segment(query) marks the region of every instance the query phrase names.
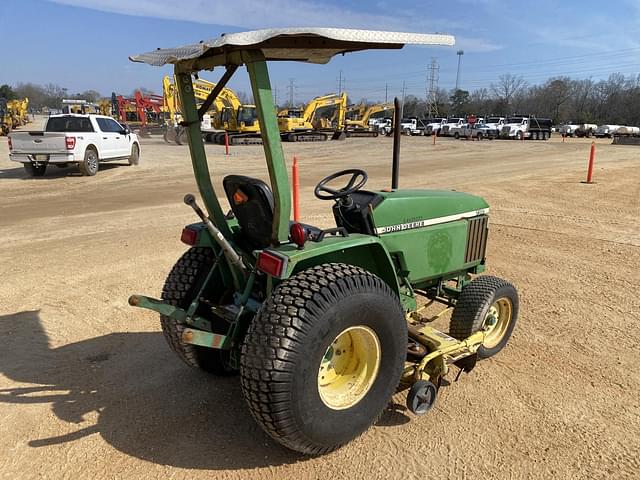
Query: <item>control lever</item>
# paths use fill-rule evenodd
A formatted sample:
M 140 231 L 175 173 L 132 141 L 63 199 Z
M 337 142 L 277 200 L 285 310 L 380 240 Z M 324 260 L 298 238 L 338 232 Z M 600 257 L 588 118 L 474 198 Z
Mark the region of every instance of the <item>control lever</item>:
M 198 216 L 205 224 L 213 238 L 221 248 L 230 265 L 239 269 L 246 277 L 247 270 L 241 258 L 217 227 L 213 224 L 209 218 L 198 205 L 193 194 L 186 194 L 184 198 L 184 203 L 192 208 Z

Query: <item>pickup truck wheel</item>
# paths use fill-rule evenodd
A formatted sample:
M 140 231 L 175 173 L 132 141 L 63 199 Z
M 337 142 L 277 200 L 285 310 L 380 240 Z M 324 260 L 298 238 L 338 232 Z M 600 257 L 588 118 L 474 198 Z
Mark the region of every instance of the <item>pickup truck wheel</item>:
M 461 138 L 460 137 L 459 133 L 457 132 L 454 133 L 454 138 L 457 139 Z
M 95 175 L 98 171 L 99 167 L 99 159 L 96 150 L 92 148 L 88 148 L 85 153 L 84 160 L 78 164 L 79 169 L 83 176 L 91 176 Z
M 25 170 L 30 176 L 35 177 L 39 177 L 44 176 L 47 166 L 48 165 L 44 164 L 35 165 L 31 163 L 24 163 L 23 165 Z
M 482 132 L 478 132 L 477 135 L 477 140 L 479 140 L 479 141 L 483 139 L 483 134 Z
M 266 301 L 249 327 L 242 349 L 240 368 L 243 395 L 254 418 L 271 437 L 288 448 L 311 455 L 327 453 L 358 437 L 372 425 L 381 414 L 398 385 L 406 356 L 407 342 L 407 326 L 399 299 L 382 279 L 361 268 L 345 264 L 330 263 L 308 268 L 281 282 Z
M 516 138 L 518 140 L 523 140 L 524 135 L 523 132 L 519 131 L 518 133 L 517 131 Z
M 134 165 L 134 166 L 139 164 L 139 148 L 137 144 L 132 144 L 131 154 L 129 158 L 129 165 Z

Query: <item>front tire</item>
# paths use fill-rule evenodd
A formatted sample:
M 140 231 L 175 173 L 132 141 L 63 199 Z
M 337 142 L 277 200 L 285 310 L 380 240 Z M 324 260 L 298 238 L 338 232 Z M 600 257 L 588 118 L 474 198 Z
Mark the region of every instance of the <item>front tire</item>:
M 338 448 L 363 433 L 377 420 L 397 387 L 403 368 L 407 345 L 407 325 L 398 298 L 384 281 L 359 267 L 343 264 L 323 264 L 300 272 L 281 283 L 267 300 L 249 328 L 242 350 L 241 373 L 243 394 L 255 419 L 270 436 L 286 447 L 307 454 L 323 454 Z
M 455 338 L 461 340 L 486 327 L 487 331 L 484 343 L 478 348 L 478 358 L 482 359 L 491 357 L 504 348 L 510 337 L 517 321 L 519 302 L 517 291 L 514 286 L 505 280 L 492 276 L 480 276 L 469 283 L 463 288 L 453 312 L 450 323 L 450 335 Z
M 23 166 L 26 172 L 32 177 L 41 177 L 45 174 L 47 166 L 48 165 L 44 164 L 35 165 L 31 163 L 24 163 Z
M 85 153 L 84 160 L 78 164 L 79 169 L 83 176 L 94 176 L 98 172 L 99 168 L 99 161 L 98 154 L 96 150 L 92 148 L 88 148 Z

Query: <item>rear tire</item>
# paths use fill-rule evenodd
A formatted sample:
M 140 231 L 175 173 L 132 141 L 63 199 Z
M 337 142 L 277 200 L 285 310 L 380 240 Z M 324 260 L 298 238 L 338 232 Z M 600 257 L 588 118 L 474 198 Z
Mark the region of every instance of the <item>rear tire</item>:
M 47 166 L 46 164 L 35 165 L 31 163 L 24 163 L 23 166 L 26 172 L 32 177 L 41 177 L 45 174 Z
M 478 350 L 478 358 L 482 359 L 491 357 L 504 348 L 512 333 L 517 320 L 519 304 L 518 294 L 514 286 L 505 280 L 491 276 L 480 276 L 469 283 L 463 288 L 453 312 L 450 323 L 450 335 L 457 339 L 462 340 L 485 327 L 491 315 L 496 316 L 497 323 L 488 331 L 484 343 Z
M 403 311 L 397 297 L 383 280 L 362 268 L 344 264 L 323 264 L 304 270 L 284 281 L 274 290 L 250 325 L 242 350 L 241 375 L 243 394 L 255 419 L 270 436 L 286 447 L 307 454 L 322 454 L 336 449 L 365 432 L 380 416 L 397 386 L 402 372 L 407 348 L 407 327 Z
M 85 152 L 84 160 L 78 164 L 79 169 L 83 176 L 94 176 L 98 172 L 99 168 L 99 160 L 98 155 L 96 150 L 92 148 L 88 148 Z
M 167 278 L 163 287 L 161 298 L 164 302 L 184 309 L 188 308 L 194 296 L 201 287 L 214 262 L 214 253 L 212 249 L 200 247 L 192 247 L 183 254 L 173 267 Z M 182 334 L 186 326 L 169 317 L 160 315 L 161 325 L 166 341 L 179 358 L 191 367 L 198 368 L 217 375 L 230 375 L 238 372 L 229 366 L 230 354 L 228 350 L 215 349 L 188 344 L 182 341 Z
M 137 166 L 139 163 L 139 157 L 140 153 L 139 152 L 139 148 L 137 144 L 132 144 L 131 154 L 129 158 L 129 165 L 133 166 Z

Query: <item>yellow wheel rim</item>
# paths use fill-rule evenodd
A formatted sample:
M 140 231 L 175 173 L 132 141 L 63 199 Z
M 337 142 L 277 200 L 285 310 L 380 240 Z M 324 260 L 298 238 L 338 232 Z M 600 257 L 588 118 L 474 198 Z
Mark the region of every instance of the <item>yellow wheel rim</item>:
M 486 348 L 494 348 L 501 342 L 512 320 L 513 308 L 511 301 L 507 298 L 502 298 L 495 301 L 491 306 L 485 317 L 484 326 L 486 333 L 483 345 Z
M 347 328 L 339 334 L 328 348 L 320 364 L 318 374 L 318 390 L 323 403 L 328 407 L 335 410 L 341 410 L 349 408 L 356 404 L 364 398 L 375 381 L 379 370 L 381 355 L 381 349 L 379 340 L 375 332 L 370 328 L 362 325 Z

